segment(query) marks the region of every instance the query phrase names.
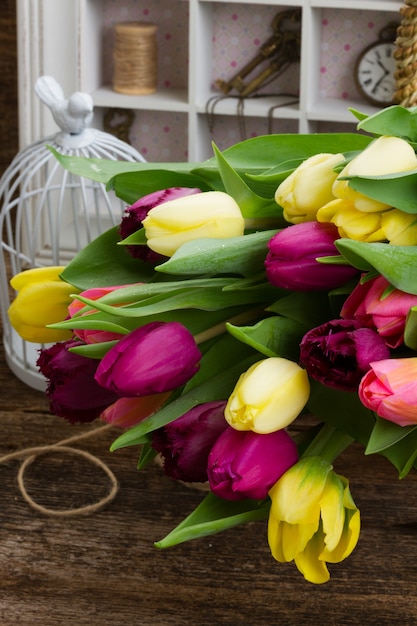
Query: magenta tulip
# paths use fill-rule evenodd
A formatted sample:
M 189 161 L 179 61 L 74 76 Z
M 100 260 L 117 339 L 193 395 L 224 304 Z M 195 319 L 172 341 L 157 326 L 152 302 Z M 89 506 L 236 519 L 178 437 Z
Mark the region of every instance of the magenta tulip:
M 265 262 L 266 271 L 269 282 L 276 287 L 298 291 L 311 291 L 326 290 L 340 286 L 359 273 L 351 265 L 319 263 L 316 258 L 331 256 L 340 256 L 334 243 L 339 238 L 338 229 L 331 223 L 306 222 L 290 226 L 280 231 L 268 243 L 269 250 Z
M 57 343 L 48 348 L 41 350 L 37 363 L 40 371 L 48 381 L 46 393 L 50 403 L 50 409 L 53 414 L 64 418 L 73 423 L 78 422 L 90 422 L 97 418 L 109 406 L 118 399 L 118 395 L 112 391 L 104 389 L 95 381 L 94 377 L 99 361 L 69 352 L 69 348 L 77 346 L 80 342 L 69 340 L 65 342 Z
M 359 397 L 364 406 L 375 412 L 380 417 L 402 426 L 417 425 L 417 357 L 410 358 L 388 359 L 371 363 L 371 368 L 362 378 L 359 388 Z
M 187 482 L 207 482 L 207 468 L 208 456 L 215 442 L 228 426 L 224 416 L 225 401 L 205 403 L 197 406 L 164 427 L 154 432 L 152 439 L 152 447 L 160 453 L 163 458 L 165 475 Z
M 417 295 L 409 294 L 394 288 L 390 284 L 382 275 L 358 285 L 347 299 L 341 311 L 341 316 L 350 319 L 357 319 L 365 326 L 375 329 L 385 340 L 388 347 L 395 348 L 403 344 L 406 318 L 411 308 L 417 305 Z
M 162 203 L 178 198 L 202 192 L 197 188 L 175 187 L 162 190 L 151 193 L 141 198 L 127 208 L 123 214 L 119 230 L 121 238 L 124 239 L 142 228 L 142 223 L 151 209 Z M 153 251 L 145 245 L 127 245 L 126 249 L 132 257 L 151 262 L 157 262 L 167 258 Z
M 369 368 L 372 361 L 389 358 L 390 353 L 383 339 L 372 329 L 362 327 L 359 321 L 342 319 L 330 321 L 313 329 L 305 334 L 300 345 L 300 360 L 311 377 L 324 385 L 346 391 L 352 391 L 357 390 L 361 378 Z
M 123 397 L 133 397 L 153 394 L 172 390 L 184 384 L 198 371 L 201 354 L 192 335 L 183 325 L 177 322 L 152 322 L 134 330 L 124 337 L 108 351 L 99 364 L 96 374 L 96 380 L 101 386 L 114 392 Z
M 297 446 L 285 430 L 280 430 L 265 434 L 259 434 L 252 431 L 239 431 L 229 426 L 213 446 L 208 458 L 208 476 L 211 491 L 216 495 L 227 500 L 236 500 L 246 498 L 260 500 L 266 498 L 269 490 L 288 469 L 298 461 Z

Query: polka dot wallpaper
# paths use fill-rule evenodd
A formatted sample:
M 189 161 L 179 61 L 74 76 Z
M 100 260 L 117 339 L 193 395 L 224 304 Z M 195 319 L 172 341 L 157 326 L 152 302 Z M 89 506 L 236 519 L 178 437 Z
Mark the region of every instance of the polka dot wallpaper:
M 180 0 L 103 0 L 103 83 L 111 84 L 113 71 L 114 24 L 121 21 L 149 21 L 157 24 L 158 66 L 158 89 L 186 88 L 188 68 L 188 3 Z M 359 99 L 353 77 L 353 68 L 356 57 L 367 45 L 379 38 L 379 31 L 395 16 L 383 12 L 341 9 L 321 9 L 321 22 L 319 94 L 322 98 Z M 212 87 L 215 91 L 216 79 L 229 80 L 256 55 L 260 46 L 273 34 L 272 23 L 278 7 L 254 3 L 250 5 L 235 3 L 213 3 L 213 42 Z M 149 161 L 187 160 L 187 119 L 185 114 L 150 111 L 137 111 L 130 135 L 132 142 Z M 212 126 L 213 138 L 221 149 L 241 140 L 243 131 L 247 137 L 269 132 L 268 120 L 248 117 L 243 119 L 214 115 Z M 299 94 L 299 64 L 293 64 L 261 90 L 265 94 Z M 274 119 L 272 132 L 297 132 L 297 123 L 292 120 Z M 265 63 L 247 78 L 253 78 L 269 64 Z M 322 132 L 334 129 L 322 124 Z

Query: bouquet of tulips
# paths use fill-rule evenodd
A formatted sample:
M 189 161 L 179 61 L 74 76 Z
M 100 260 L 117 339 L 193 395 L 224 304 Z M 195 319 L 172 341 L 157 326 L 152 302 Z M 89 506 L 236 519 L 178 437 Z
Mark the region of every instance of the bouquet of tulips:
M 67 266 L 30 269 L 11 279 L 17 295 L 9 310 L 11 322 L 24 339 L 49 344 L 40 352 L 38 365 L 47 380 L 51 412 L 72 422 L 89 422 L 98 418 L 123 429 L 111 449 L 138 445 L 140 469 L 159 455 L 166 475 L 178 480 L 208 485 L 200 505 L 155 546 L 163 548 L 252 521 L 268 518 L 268 540 L 272 555 L 279 562 L 293 561 L 308 582 L 323 583 L 329 579 L 328 563 L 342 562 L 354 549 L 360 534 L 360 515 L 352 497 L 347 479 L 333 470 L 334 459 L 353 442 L 359 442 L 367 453 L 387 456 L 402 478 L 416 465 L 417 444 L 417 112 L 394 105 L 369 117 L 352 110 L 361 132 L 311 135 L 272 135 L 250 139 L 221 152 L 214 146 L 214 157 L 203 163 L 162 164 L 128 163 L 55 155 L 64 167 L 77 174 L 104 182 L 127 204 L 120 224 L 94 239 Z

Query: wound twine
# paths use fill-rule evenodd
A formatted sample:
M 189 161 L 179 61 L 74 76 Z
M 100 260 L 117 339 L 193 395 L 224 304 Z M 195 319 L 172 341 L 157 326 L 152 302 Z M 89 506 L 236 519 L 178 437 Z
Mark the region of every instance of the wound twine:
M 11 460 L 26 457 L 19 469 L 17 478 L 19 490 L 27 503 L 34 509 L 40 512 L 51 516 L 60 517 L 67 517 L 93 514 L 101 509 L 115 498 L 118 491 L 118 483 L 116 477 L 107 465 L 102 461 L 89 452 L 71 447 L 66 444 L 79 442 L 80 440 L 95 436 L 113 427 L 110 425 L 106 425 L 71 437 L 50 445 L 30 447 L 0 457 L 0 465 Z M 29 465 L 33 463 L 39 456 L 56 452 L 81 456 L 100 468 L 108 476 L 110 483 L 110 489 L 107 495 L 101 499 L 91 504 L 75 508 L 61 509 L 53 509 L 42 505 L 35 501 L 29 494 L 26 488 L 25 481 L 25 472 Z
M 399 10 L 402 18 L 401 23 L 397 29 L 396 48 L 394 55 L 396 61 L 397 67 L 395 74 L 396 88 L 393 99 L 394 102 L 406 108 L 417 105 L 417 0 L 404 0 L 404 4 Z
M 157 26 L 151 23 L 137 22 L 123 22 L 115 25 L 115 43 L 113 55 L 114 63 L 113 90 L 119 93 L 129 95 L 144 95 L 154 93 L 157 87 L 157 49 L 156 36 Z

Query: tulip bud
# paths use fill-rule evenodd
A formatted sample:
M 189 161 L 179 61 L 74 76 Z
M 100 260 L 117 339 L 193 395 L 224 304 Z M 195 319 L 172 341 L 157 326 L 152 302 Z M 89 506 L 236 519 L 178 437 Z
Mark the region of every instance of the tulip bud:
M 251 430 L 257 433 L 264 434 L 285 428 L 296 418 L 304 407 L 309 397 L 310 389 L 308 377 L 306 371 L 300 367 L 296 363 L 281 357 L 270 357 L 254 364 L 244 373 L 240 377 L 228 401 L 225 411 L 225 418 L 231 426 L 238 430 Z
M 165 474 L 173 478 L 187 482 L 207 482 L 207 464 L 209 453 L 215 443 L 228 426 L 224 416 L 225 401 L 202 403 L 152 434 L 152 447 L 160 453 L 164 460 L 164 468 Z
M 415 426 L 417 422 L 417 357 L 389 359 L 383 359 L 370 364 L 370 369 L 363 377 L 359 386 L 359 398 L 365 407 L 373 411 L 380 417 L 402 426 Z
M 143 221 L 148 245 L 152 250 L 169 257 L 185 242 L 202 238 L 227 238 L 244 235 L 244 220 L 239 207 L 233 198 L 224 192 L 216 191 L 210 191 L 165 202 L 150 210 L 147 216 Z
M 381 136 L 376 139 L 355 157 L 340 173 L 333 185 L 333 193 L 336 198 L 350 200 L 356 209 L 365 212 L 378 212 L 386 210 L 390 205 L 372 199 L 353 189 L 349 185 L 348 180 L 340 180 L 344 177 L 357 176 L 376 176 L 410 171 L 417 168 L 417 158 L 413 148 L 407 141 L 399 137 L 387 136 Z
M 93 329 L 75 329 L 73 334 L 85 343 L 91 344 L 117 340 L 124 336 L 119 333 Z M 97 300 L 104 296 L 125 286 L 126 285 L 118 285 L 120 286 L 98 287 L 92 288 L 82 291 L 80 295 L 91 300 Z M 71 318 L 78 314 L 85 306 L 85 304 L 79 300 L 73 299 L 68 307 L 68 315 Z M 89 315 L 98 311 L 94 309 L 90 309 L 87 311 L 81 315 Z
M 120 398 L 104 410 L 100 415 L 100 419 L 109 424 L 122 428 L 129 428 L 139 423 L 160 409 L 169 397 L 170 393 L 165 391 L 165 393 L 155 394 L 139 397 Z
M 304 366 L 310 376 L 319 382 L 330 387 L 346 391 L 353 391 L 357 389 L 362 376 L 369 369 L 371 361 L 388 358 L 390 354 L 383 338 L 378 335 L 373 329 L 362 327 L 359 321 L 342 319 L 328 322 L 307 332 L 302 339 L 300 346 L 300 361 Z
M 122 217 L 120 228 L 120 234 L 122 239 L 126 238 L 143 227 L 143 222 L 150 210 L 163 203 L 172 200 L 202 192 L 197 188 L 187 188 L 175 187 L 162 190 L 151 193 L 141 198 L 126 209 Z M 149 249 L 148 245 L 127 245 L 126 249 L 132 257 L 152 262 L 158 262 L 162 260 L 163 256 Z
M 121 396 L 130 397 L 141 396 L 173 390 L 186 382 L 197 372 L 201 355 L 192 335 L 184 326 L 177 322 L 151 322 L 130 332 L 108 351 L 101 361 L 97 369 L 96 378 L 97 382 L 105 388 L 111 390 Z
M 260 434 L 250 431 L 239 431 L 229 427 L 220 436 L 214 445 L 209 455 L 207 472 L 211 491 L 216 495 L 227 500 L 236 500 L 246 498 L 261 500 L 266 498 L 269 490 L 287 469 L 297 462 L 298 456 L 297 448 L 294 442 L 285 430 L 280 430 L 266 434 Z
M 375 329 L 384 340 L 389 348 L 396 348 L 403 343 L 406 318 L 411 308 L 417 306 L 417 296 L 394 288 L 390 284 L 382 275 L 363 283 L 359 283 L 344 303 L 341 312 L 341 318 L 358 320 L 364 326 Z
M 317 222 L 307 222 L 288 227 L 274 235 L 268 244 L 269 251 L 266 257 L 265 264 L 266 271 L 269 282 L 279 288 L 301 291 L 327 290 L 345 284 L 349 279 L 358 274 L 357 270 L 349 265 L 320 263 L 317 259 L 321 257 L 332 256 L 337 256 L 341 257 L 334 243 L 339 237 L 337 228 L 331 224 L 321 224 Z
M 23 339 L 29 342 L 44 343 L 51 343 L 72 338 L 72 332 L 67 330 L 58 330 L 46 328 L 46 326 L 66 319 L 68 312 L 68 307 L 71 301 L 70 295 L 79 292 L 75 287 L 60 279 L 59 275 L 65 267 L 53 266 L 54 267 L 35 268 L 24 271 L 16 275 L 11 279 L 10 284 L 18 293 L 8 309 L 8 314 L 10 322 L 13 327 Z
M 338 228 L 339 236 L 355 240 L 367 242 L 375 242 L 384 241 L 386 237 L 381 225 L 381 222 L 383 213 L 377 212 L 364 212 L 357 209 L 352 201 L 347 199 L 336 199 L 321 208 L 317 213 L 317 221 L 324 223 L 332 223 Z
M 335 563 L 340 562 L 350 555 L 358 542 L 360 531 L 360 514 L 351 496 L 347 479 L 333 471 L 330 463 L 319 457 L 304 457 L 289 469 L 270 490 L 269 494 L 272 501 L 268 524 L 268 540 L 272 555 L 278 562 L 294 562 L 307 581 L 317 584 L 326 583 L 330 578 L 326 562 Z
M 71 423 L 80 422 L 90 422 L 97 418 L 107 407 L 117 400 L 118 396 L 114 392 L 103 389 L 93 378 L 99 361 L 70 352 L 70 348 L 80 345 L 78 341 L 70 340 L 65 342 L 57 343 L 49 348 L 41 350 L 37 363 L 41 372 L 48 380 L 46 393 L 50 403 L 50 409 L 53 414 L 65 418 Z
M 275 200 L 283 209 L 283 216 L 287 221 L 295 224 L 303 222 L 314 221 L 319 208 L 333 199 L 332 186 L 338 174 L 333 169 L 345 159 L 342 153 L 335 154 L 321 153 L 308 158 L 283 181 L 275 192 Z

